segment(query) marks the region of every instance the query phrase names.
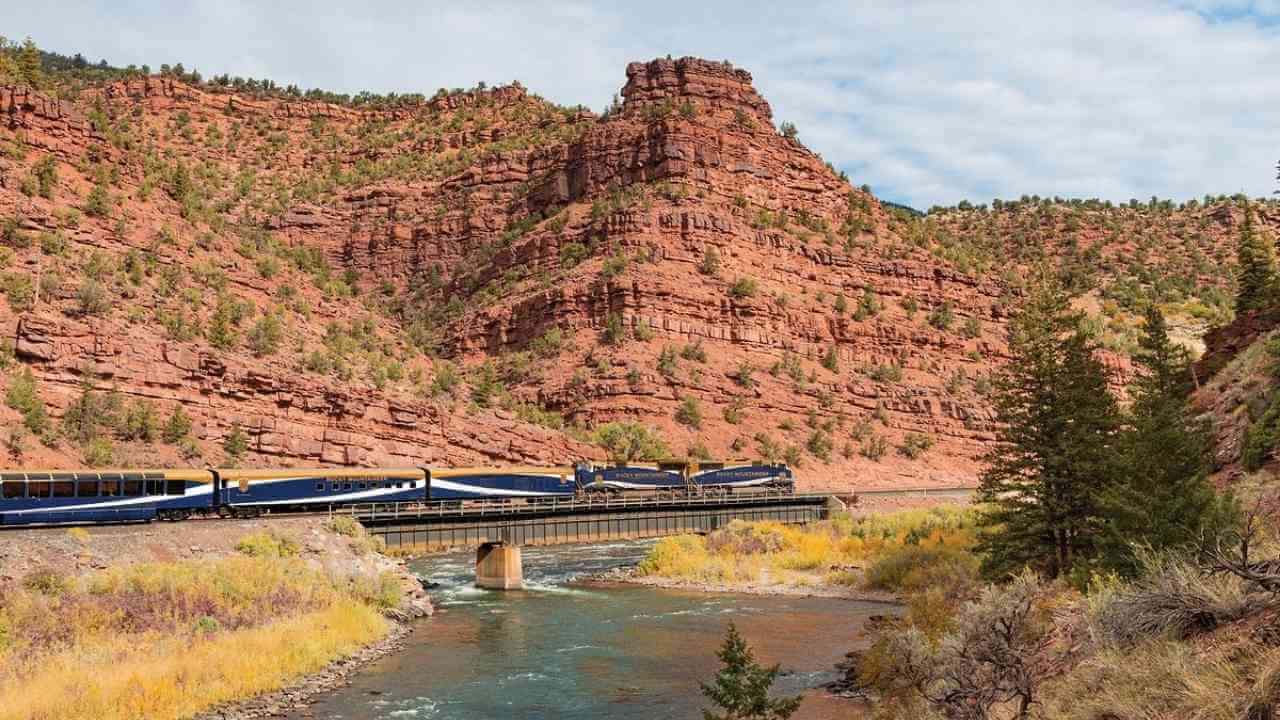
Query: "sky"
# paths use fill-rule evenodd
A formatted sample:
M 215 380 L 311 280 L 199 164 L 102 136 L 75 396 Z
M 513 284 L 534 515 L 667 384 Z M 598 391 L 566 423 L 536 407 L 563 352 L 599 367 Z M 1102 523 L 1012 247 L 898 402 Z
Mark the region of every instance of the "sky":
M 603 109 L 625 81 L 626 63 L 670 55 L 725 59 L 752 73 L 756 88 L 773 105 L 775 120 L 793 122 L 805 144 L 879 196 L 920 208 L 1031 195 L 1112 199 L 1190 198 L 1223 193 L 1273 194 L 1280 144 L 1280 0 L 1071 1 L 754 3 L 708 0 L 461 2 L 175 0 L 168 2 L 57 0 L 0 4 L 0 34 L 14 40 L 30 36 L 43 48 L 123 65 L 181 63 L 206 75 L 226 73 L 343 92 L 423 92 L 516 80 L 554 102 Z

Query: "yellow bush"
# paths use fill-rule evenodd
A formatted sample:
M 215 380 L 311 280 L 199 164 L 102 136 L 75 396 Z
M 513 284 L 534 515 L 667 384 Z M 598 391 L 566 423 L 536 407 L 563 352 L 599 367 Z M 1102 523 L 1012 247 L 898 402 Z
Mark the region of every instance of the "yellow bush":
M 325 574 L 296 557 L 280 557 L 280 539 L 254 539 L 252 547 L 276 547 L 267 554 L 202 561 L 139 564 L 116 567 L 73 580 L 49 572 L 26 586 L 0 595 L 0 718 L 82 718 L 185 717 L 216 703 L 272 689 L 386 633 L 380 610 L 399 603 L 402 590 L 395 575 L 338 577 Z
M 63 718 L 67 720 L 114 720 L 189 717 L 216 704 L 277 689 L 298 676 L 317 671 L 330 662 L 386 634 L 389 624 L 377 611 L 357 601 L 345 600 L 320 611 L 286 619 L 260 627 L 192 638 L 157 634 L 106 638 L 44 658 L 39 672 L 20 678 L 0 677 L 0 720 L 27 720 L 35 718 Z
M 835 584 L 856 585 L 849 571 L 825 572 L 834 568 L 863 564 L 905 552 L 900 561 L 907 561 L 892 584 L 898 587 L 912 567 L 909 560 L 946 556 L 948 571 L 945 578 L 966 576 L 964 564 L 955 557 L 968 557 L 965 551 L 973 545 L 974 510 L 943 507 L 856 518 L 841 513 L 828 520 L 801 526 L 769 522 L 733 522 L 705 537 L 683 536 L 660 540 L 640 565 L 640 574 L 678 579 L 717 582 L 740 582 L 757 579 L 767 572 L 773 581 L 799 585 L 822 580 Z M 922 582 L 934 577 L 932 569 L 915 575 L 915 581 Z
M 236 545 L 236 550 L 246 555 L 257 557 L 286 557 L 297 555 L 299 550 L 299 544 L 296 539 L 291 536 L 277 532 L 273 531 L 252 533 L 241 538 Z

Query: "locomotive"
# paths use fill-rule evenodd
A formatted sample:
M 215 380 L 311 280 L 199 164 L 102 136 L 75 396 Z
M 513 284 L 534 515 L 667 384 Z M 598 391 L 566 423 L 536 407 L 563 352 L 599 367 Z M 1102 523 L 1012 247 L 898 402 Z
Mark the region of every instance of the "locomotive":
M 767 492 L 794 492 L 793 472 L 786 465 L 748 461 L 718 462 L 670 460 L 644 463 L 582 462 L 572 466 L 540 467 L 470 468 L 415 467 L 367 469 L 148 469 L 53 471 L 0 471 L 0 525 L 133 522 L 185 519 L 194 515 L 244 517 L 269 512 L 307 511 L 365 503 L 537 503 L 562 498 L 587 500 L 605 495 L 691 497 Z

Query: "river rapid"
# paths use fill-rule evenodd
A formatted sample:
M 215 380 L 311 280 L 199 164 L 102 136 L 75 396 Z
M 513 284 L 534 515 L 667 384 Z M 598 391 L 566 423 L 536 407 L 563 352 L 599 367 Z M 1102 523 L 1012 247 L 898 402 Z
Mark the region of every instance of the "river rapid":
M 716 655 L 727 623 L 733 619 L 761 662 L 782 664 L 783 674 L 774 685 L 775 692 L 806 695 L 799 718 L 861 718 L 856 704 L 828 696 L 817 687 L 836 678 L 833 665 L 857 644 L 857 631 L 870 615 L 894 612 L 890 605 L 834 599 L 697 593 L 628 585 L 601 585 L 577 581 L 606 569 L 632 565 L 645 556 L 651 541 L 523 549 L 526 590 L 495 593 L 474 588 L 474 552 L 427 556 L 410 565 L 429 587 L 438 614 L 416 624 L 403 650 L 371 664 L 353 678 L 350 685 L 319 697 L 314 705 L 290 717 L 327 720 L 392 719 L 490 720 L 500 718 L 612 719 L 699 718 L 706 703 L 698 682 L 710 681 L 720 666 Z

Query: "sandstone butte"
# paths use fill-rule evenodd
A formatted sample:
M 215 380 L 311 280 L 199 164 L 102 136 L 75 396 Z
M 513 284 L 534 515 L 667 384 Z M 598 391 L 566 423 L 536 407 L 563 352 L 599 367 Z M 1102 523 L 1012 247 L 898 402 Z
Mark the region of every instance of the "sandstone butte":
M 0 87 L 0 217 L 6 218 L 0 261 L 7 386 L 27 367 L 55 422 L 89 386 L 131 403 L 150 402 L 162 421 L 179 403 L 193 420 L 192 443 L 114 441 L 114 465 L 219 464 L 227 436 L 239 427 L 248 441 L 245 465 L 558 464 L 605 456 L 588 431 L 610 421 L 638 421 L 662 433 L 675 455 L 703 451 L 714 457 L 789 457 L 804 489 L 973 485 L 995 427 L 985 380 L 1005 356 L 1004 323 L 1018 300 L 1018 276 L 1040 254 L 1080 266 L 1094 286 L 1082 301 L 1114 343 L 1108 358 L 1122 379 L 1135 315 L 1120 297 L 1136 262 L 1184 278 L 1183 305 L 1229 295 L 1231 249 L 1242 215 L 1234 205 L 1100 207 L 1034 199 L 995 210 L 958 208 L 918 218 L 883 204 L 775 126 L 771 109 L 743 69 L 686 57 L 630 64 L 619 103 L 604 115 L 553 105 L 517 85 L 448 92 L 408 108 L 364 109 L 248 93 L 154 76 L 90 88 L 65 101 L 23 87 Z M 9 465 L 82 466 L 84 449 L 74 438 L 10 438 Z M 1181 314 L 1188 338 L 1198 338 L 1214 308 L 1208 301 Z M 280 320 L 280 342 L 261 341 L 267 315 Z M 57 177 L 47 194 L 37 181 L 51 157 Z M 4 407 L 0 417 L 9 429 L 22 424 L 16 409 Z M 1266 205 L 1258 218 L 1266 230 L 1280 213 Z

